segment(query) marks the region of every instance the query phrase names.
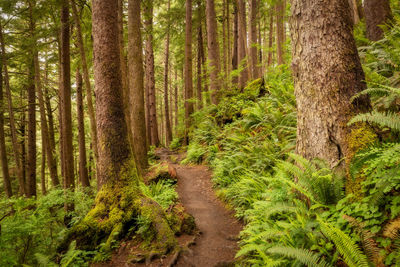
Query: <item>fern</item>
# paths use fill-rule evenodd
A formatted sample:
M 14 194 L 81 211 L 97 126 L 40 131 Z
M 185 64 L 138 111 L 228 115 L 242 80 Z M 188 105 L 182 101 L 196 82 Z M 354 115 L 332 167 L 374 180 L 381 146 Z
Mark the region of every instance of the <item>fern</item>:
M 352 239 L 346 234 L 338 228 L 328 223 L 323 221 L 318 217 L 318 221 L 320 224 L 322 232 L 331 240 L 332 240 L 340 254 L 341 254 L 345 263 L 350 267 L 368 267 L 369 265 L 368 261 L 366 256 Z
M 284 256 L 295 259 L 300 262 L 308 266 L 317 267 L 324 267 L 333 266 L 329 264 L 319 255 L 309 250 L 305 249 L 289 247 L 279 246 L 275 246 L 277 247 L 272 247 L 267 250 L 268 253 L 275 254 L 283 255 Z
M 387 127 L 395 131 L 400 131 L 400 119 L 397 113 L 389 112 L 384 113 L 377 111 L 371 111 L 373 112 L 363 114 L 359 114 L 354 117 L 350 120 L 348 124 L 350 125 L 359 122 L 367 122 L 376 124 L 380 126 L 381 127 Z

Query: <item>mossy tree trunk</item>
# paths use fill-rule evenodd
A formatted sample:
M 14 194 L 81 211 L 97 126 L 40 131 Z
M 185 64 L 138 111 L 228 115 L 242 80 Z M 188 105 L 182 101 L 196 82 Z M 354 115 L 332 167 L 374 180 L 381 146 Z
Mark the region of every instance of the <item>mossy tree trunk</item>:
M 193 96 L 193 87 L 192 58 L 192 0 L 186 0 L 186 12 L 185 25 L 186 23 L 185 30 L 185 60 L 184 69 L 185 91 L 185 131 L 184 144 L 187 145 L 189 144 L 189 139 L 188 134 L 191 123 L 191 115 L 194 111 L 193 104 L 190 100 Z
M 62 251 L 66 249 L 67 243 L 73 239 L 77 240 L 77 245 L 84 249 L 93 249 L 105 240 L 105 249 L 110 249 L 114 240 L 120 238 L 134 225 L 139 215 L 144 216 L 150 220 L 156 232 L 155 240 L 157 252 L 163 253 L 172 248 L 175 244 L 173 233 L 166 220 L 164 213 L 157 203 L 142 196 L 139 187 L 139 175 L 136 165 L 133 152 L 129 144 L 127 124 L 125 120 L 122 95 L 122 82 L 120 66 L 120 52 L 118 38 L 118 3 L 114 0 L 93 0 L 93 34 L 95 59 L 94 64 L 94 71 L 96 94 L 96 106 L 99 153 L 98 169 L 99 189 L 94 207 L 83 220 L 72 228 L 66 241 L 61 247 Z M 139 29 L 140 24 L 133 25 Z
M 353 25 L 348 0 L 321 1 L 317 0 L 293 0 L 291 7 L 291 31 L 293 60 L 292 65 L 298 113 L 297 140 L 296 151 L 307 159 L 318 158 L 327 160 L 332 167 L 344 163 L 343 159 L 352 157 L 354 147 L 350 142 L 351 128 L 347 126 L 349 119 L 358 112 L 368 110 L 370 106 L 367 98 L 360 98 L 354 102 L 350 101 L 351 97 L 366 88 L 364 72 L 363 72 L 355 43 L 352 30 Z

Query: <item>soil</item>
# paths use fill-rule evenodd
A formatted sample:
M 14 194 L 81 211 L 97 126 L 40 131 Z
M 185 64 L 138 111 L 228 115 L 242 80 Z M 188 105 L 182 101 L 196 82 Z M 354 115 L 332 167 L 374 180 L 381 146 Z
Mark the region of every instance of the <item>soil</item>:
M 242 228 L 240 221 L 234 218 L 232 211 L 226 208 L 224 204 L 217 198 L 213 189 L 211 180 L 212 172 L 205 166 L 185 166 L 177 164 L 185 155 L 173 153 L 165 149 L 160 149 L 156 152 L 162 161 L 167 161 L 176 172 L 178 180 L 177 185 L 177 190 L 179 195 L 180 201 L 188 212 L 194 216 L 196 224 L 199 230 L 197 236 L 182 236 L 178 238 L 179 244 L 183 249 L 177 253 L 155 260 L 150 263 L 140 263 L 133 264 L 128 262 L 129 255 L 134 251 L 137 246 L 134 241 L 130 241 L 123 243 L 113 256 L 111 262 L 100 264 L 94 266 L 141 266 L 162 267 L 166 266 L 189 267 L 211 267 L 234 266 L 234 260 L 238 247 L 237 243 L 239 234 Z

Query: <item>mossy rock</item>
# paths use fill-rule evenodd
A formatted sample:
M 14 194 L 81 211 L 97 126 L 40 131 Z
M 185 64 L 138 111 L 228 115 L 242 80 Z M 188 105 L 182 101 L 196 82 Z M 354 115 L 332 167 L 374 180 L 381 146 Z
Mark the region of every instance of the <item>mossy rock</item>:
M 178 204 L 170 208 L 167 212 L 167 219 L 170 226 L 177 236 L 178 235 L 186 234 L 190 235 L 194 234 L 197 228 L 196 227 L 195 220 L 193 216 L 186 212 L 185 208 L 182 204 Z

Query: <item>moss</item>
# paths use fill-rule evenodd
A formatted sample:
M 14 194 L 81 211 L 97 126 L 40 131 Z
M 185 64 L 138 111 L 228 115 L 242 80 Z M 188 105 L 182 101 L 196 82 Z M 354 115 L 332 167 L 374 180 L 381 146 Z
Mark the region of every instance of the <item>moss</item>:
M 84 250 L 94 250 L 102 243 L 102 251 L 111 251 L 113 243 L 121 239 L 129 230 L 137 219 L 139 215 L 149 218 L 156 233 L 154 242 L 157 251 L 165 253 L 169 251 L 176 243 L 174 233 L 169 226 L 163 210 L 156 202 L 144 196 L 140 191 L 138 184 L 138 176 L 134 163 L 130 161 L 129 167 L 122 167 L 117 179 L 104 184 L 96 196 L 95 205 L 82 221 L 72 227 L 67 237 L 59 248 L 59 252 L 65 252 L 68 247 L 69 243 L 75 240 L 78 248 Z
M 356 199 L 362 197 L 362 187 L 361 185 L 365 178 L 361 173 L 356 177 L 352 178 L 349 172 L 349 168 L 350 164 L 356 153 L 366 148 L 372 144 L 378 141 L 378 137 L 371 127 L 365 123 L 359 123 L 352 129 L 348 137 L 348 155 L 346 159 L 347 172 L 346 191 L 347 194 L 353 194 Z
M 169 211 L 167 214 L 167 219 L 170 226 L 174 232 L 178 235 L 184 234 L 188 234 L 190 235 L 194 233 L 196 229 L 196 227 L 195 220 L 193 216 L 187 213 L 183 205 L 182 204 L 178 204 L 173 207 Z

